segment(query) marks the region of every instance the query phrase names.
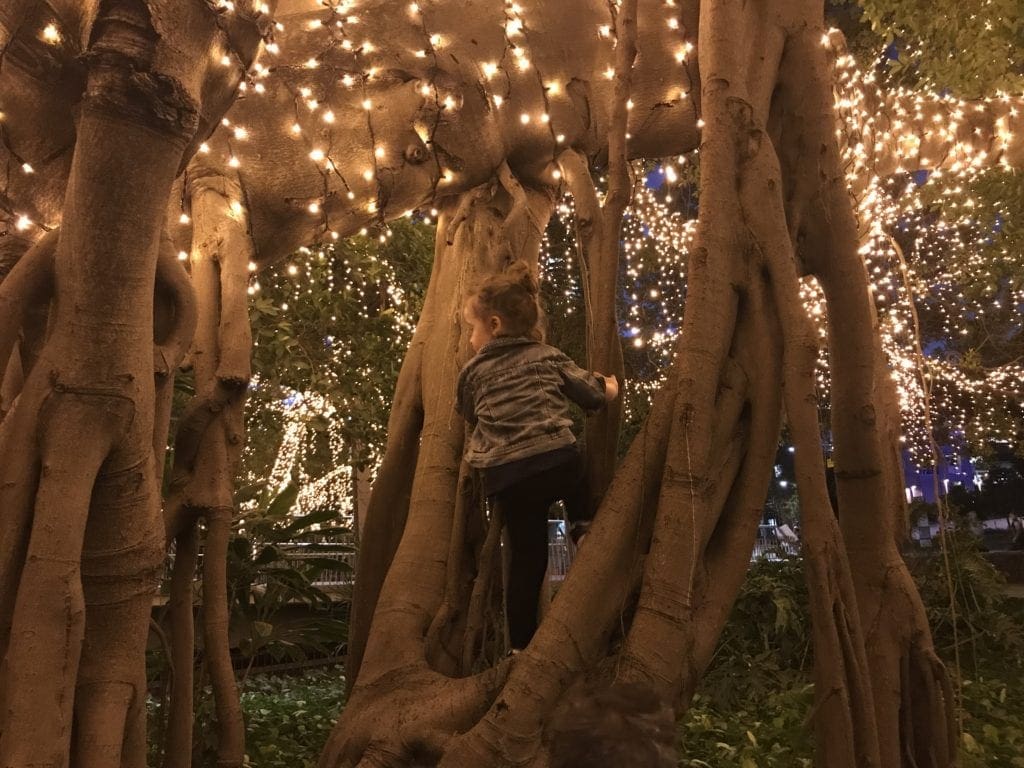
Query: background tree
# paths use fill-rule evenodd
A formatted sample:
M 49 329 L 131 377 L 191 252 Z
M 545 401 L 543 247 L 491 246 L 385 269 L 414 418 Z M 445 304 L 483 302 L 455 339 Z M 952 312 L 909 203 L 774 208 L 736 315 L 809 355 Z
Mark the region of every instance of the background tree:
M 352 513 L 358 508 L 356 475 L 374 471 L 386 438 L 387 417 L 399 367 L 421 307 L 429 274 L 433 240 L 433 228 L 421 222 L 398 220 L 380 238 L 358 237 L 298 252 L 292 258 L 261 273 L 251 283 L 250 316 L 253 325 L 255 386 L 249 399 L 247 429 L 249 441 L 242 467 L 243 483 L 265 482 L 279 488 L 292 478 L 300 487 L 299 506 L 311 512 L 310 505 L 328 502 L 340 512 Z

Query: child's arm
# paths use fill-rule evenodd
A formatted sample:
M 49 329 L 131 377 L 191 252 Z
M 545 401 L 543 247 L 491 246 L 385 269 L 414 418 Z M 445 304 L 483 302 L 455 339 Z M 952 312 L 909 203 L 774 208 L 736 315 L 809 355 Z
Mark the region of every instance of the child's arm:
M 617 394 L 618 390 L 617 382 L 614 377 L 605 377 L 585 370 L 576 365 L 568 356 L 564 356 L 558 361 L 559 371 L 563 380 L 562 391 L 568 398 L 588 411 L 596 411 Z M 609 386 L 613 388 L 614 394 L 609 396 Z
M 457 386 L 455 407 L 457 412 L 471 425 L 477 424 L 477 417 L 475 411 L 475 400 L 468 381 L 468 378 L 463 371 L 459 378 Z

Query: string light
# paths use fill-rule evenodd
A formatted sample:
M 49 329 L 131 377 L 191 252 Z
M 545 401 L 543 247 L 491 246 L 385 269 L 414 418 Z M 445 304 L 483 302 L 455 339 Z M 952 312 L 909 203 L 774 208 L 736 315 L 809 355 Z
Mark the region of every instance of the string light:
M 1014 253 L 1000 254 L 990 226 L 997 218 L 1006 221 L 1012 212 L 971 193 L 975 186 L 994 183 L 991 169 L 1008 163 L 1008 153 L 1018 142 L 1016 101 L 1005 94 L 971 103 L 935 93 L 879 88 L 875 71 L 860 71 L 832 31 L 821 40 L 836 55 L 836 107 L 841 118 L 838 131 L 848 183 L 856 195 L 864 255 L 878 309 L 883 344 L 899 388 L 910 444 L 918 444 L 923 437 L 912 416 L 921 408 L 920 372 L 911 364 L 909 302 L 917 298 L 938 319 L 943 333 L 952 338 L 971 337 L 971 318 L 1005 312 L 1022 303 L 1021 292 L 999 283 L 1000 269 L 1009 269 Z M 377 92 L 367 87 L 390 55 L 432 60 L 417 66 L 421 95 L 436 98 L 423 109 L 457 110 L 460 96 L 434 77 L 438 48 L 457 45 L 456 37 L 425 29 L 421 4 L 412 2 L 401 22 L 417 34 L 400 52 L 382 51 L 362 33 L 350 39 L 350 27 L 360 25 L 358 4 L 335 2 L 329 22 L 314 18 L 297 36 L 326 41 L 322 51 L 310 57 L 308 48 L 293 61 L 274 61 L 276 70 L 255 62 L 249 76 L 266 80 L 270 89 L 287 86 L 320 121 L 309 120 L 304 150 L 328 178 L 336 170 L 313 140 L 333 148 L 337 137 L 331 128 L 344 113 L 326 82 L 367 89 L 353 92 L 364 111 L 372 111 Z M 624 314 L 629 346 L 665 363 L 670 357 L 685 297 L 685 264 L 695 228 L 693 210 L 683 211 L 695 156 L 657 163 L 665 188 L 638 190 L 624 225 L 623 268 L 627 278 L 660 286 L 657 295 L 645 288 Z M 519 3 L 505 0 L 496 30 L 504 33 L 504 49 L 483 52 L 481 89 L 496 109 L 509 104 L 508 123 L 547 125 L 557 146 L 567 142 L 557 111 L 541 99 L 558 95 L 569 78 L 565 72 L 542 72 L 544 58 L 529 48 L 536 24 Z M 934 391 L 964 404 L 949 418 L 956 427 L 977 432 L 1020 392 L 1020 366 L 990 366 L 967 375 L 962 367 L 938 357 L 929 357 L 924 375 L 932 377 Z M 237 168 L 247 152 L 264 138 L 258 124 L 241 119 L 254 130 L 226 122 L 211 141 L 228 167 Z M 613 25 L 594 25 L 603 57 L 595 70 L 612 80 Z M 371 187 L 351 208 L 378 214 L 378 175 L 370 168 L 361 175 Z M 684 66 L 693 55 L 693 44 L 673 34 L 663 56 Z M 818 287 L 808 281 L 802 293 L 809 313 L 823 323 L 826 312 Z M 306 205 L 309 213 L 320 214 L 329 194 L 355 201 L 347 180 Z M 374 159 L 401 158 L 404 149 L 373 138 Z M 300 122 L 280 116 L 276 129 L 303 142 Z M 928 166 L 932 175 L 922 184 L 901 178 L 907 170 Z M 573 207 L 570 201 L 558 204 L 560 225 L 571 231 Z M 685 100 L 690 83 L 665 83 L 666 92 Z M 994 289 L 966 294 L 955 287 L 989 281 Z M 40 33 L 47 42 L 60 42 L 60 31 L 50 23 Z M 212 58 L 227 67 L 238 61 L 219 47 Z M 906 280 L 897 268 L 899 241 L 906 248 Z M 680 31 L 679 18 L 673 10 L 663 18 L 669 30 Z M 29 216 L 19 215 L 14 226 L 21 231 L 34 225 Z M 828 389 L 827 360 L 822 360 L 820 382 L 824 394 Z M 441 182 L 452 186 L 459 178 L 449 170 L 440 171 Z M 245 98 L 252 102 L 267 87 L 257 82 Z M 268 41 L 264 48 L 275 57 L 282 52 L 277 41 Z M 228 144 L 227 138 L 249 143 L 243 148 Z M 232 213 L 242 215 L 242 205 L 233 200 Z M 219 6 L 231 12 L 234 3 L 218 0 Z M 635 171 L 647 173 L 652 166 L 636 164 Z M 571 258 L 559 253 L 559 263 L 574 264 Z M 551 180 L 561 180 L 557 167 L 549 172 Z M 31 164 L 23 162 L 22 173 L 34 173 Z M 202 143 L 199 152 L 211 153 L 210 144 Z M 343 67 L 336 62 L 345 50 Z

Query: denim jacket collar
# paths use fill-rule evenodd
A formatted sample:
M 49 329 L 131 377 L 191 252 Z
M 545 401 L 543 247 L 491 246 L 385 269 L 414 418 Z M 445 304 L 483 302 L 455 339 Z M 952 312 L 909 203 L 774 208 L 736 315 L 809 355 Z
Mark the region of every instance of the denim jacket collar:
M 519 336 L 500 336 L 491 340 L 481 347 L 477 354 L 479 356 L 499 354 L 506 350 L 516 347 L 541 343 L 527 337 Z

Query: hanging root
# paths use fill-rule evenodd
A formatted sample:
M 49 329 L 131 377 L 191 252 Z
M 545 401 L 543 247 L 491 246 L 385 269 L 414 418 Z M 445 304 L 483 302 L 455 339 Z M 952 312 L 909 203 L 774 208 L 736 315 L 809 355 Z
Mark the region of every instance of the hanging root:
M 502 223 L 502 244 L 506 253 L 503 265 L 519 259 L 523 259 L 536 263 L 537 259 L 536 249 L 532 246 L 531 238 L 523 238 L 517 231 L 524 225 L 539 236 L 543 236 L 546 220 L 543 224 L 534 212 L 526 191 L 512 172 L 506 160 L 498 169 L 498 179 L 502 187 L 512 200 L 512 205 Z
M 34 415 L 26 405 L 15 409 L 6 421 L 0 424 L 0 510 L 4 510 L 0 517 L 0 661 L 5 657 L 9 641 L 18 588 L 32 530 L 34 501 L 41 471 L 39 450 L 33 431 L 35 424 Z M 0 687 L 0 705 L 4 701 Z
M 703 555 L 722 511 L 713 504 L 727 497 L 713 472 L 711 450 L 717 420 L 716 397 L 736 331 L 740 297 L 747 282 L 746 241 L 737 222 L 742 221 L 737 185 L 747 147 L 746 132 L 751 115 L 740 67 L 726 41 L 751 22 L 731 4 L 701 4 L 701 67 L 706 75 L 702 104 L 707 125 L 701 152 L 702 206 L 696 247 L 690 254 L 686 310 L 673 375 L 679 387 L 674 411 L 655 532 L 647 561 L 636 615 L 622 651 L 621 677 L 646 681 L 671 700 L 678 696 L 686 665 L 690 663 L 694 630 L 693 613 Z
M 497 187 L 493 183 L 489 185 L 482 185 L 476 188 L 472 193 L 461 196 L 459 203 L 450 221 L 445 229 L 445 245 L 450 246 L 454 245 L 456 235 L 463 224 L 470 217 L 473 207 L 482 201 L 493 197 Z
M 165 234 L 162 238 L 157 265 L 156 280 L 157 310 L 163 314 L 155 324 L 155 335 L 154 372 L 159 377 L 169 377 L 183 360 L 192 341 L 197 321 L 196 297 L 188 273 L 175 254 L 172 244 Z
M 848 561 L 843 555 L 842 539 L 828 496 L 821 450 L 815 382 L 818 351 L 815 331 L 800 302 L 798 279 L 782 198 L 782 175 L 768 135 L 750 130 L 752 145 L 757 146 L 740 188 L 745 218 L 760 254 L 764 277 L 755 280 L 751 294 L 759 315 L 772 320 L 783 340 L 783 387 L 785 407 L 794 448 L 803 522 L 802 530 L 815 645 L 817 750 L 825 765 L 854 767 L 880 765 L 869 672 Z
M 193 324 L 189 287 L 169 263 L 165 275 L 180 310 L 180 320 L 170 327 L 161 346 L 176 366 L 186 343 L 190 338 L 197 393 L 181 420 L 175 443 L 175 460 L 164 517 L 168 538 L 176 540 L 179 548 L 172 582 L 173 648 L 175 675 L 165 760 L 168 766 L 186 764 L 180 752 L 190 740 L 192 713 L 191 685 L 193 646 L 191 578 L 197 559 L 196 522 L 205 521 L 206 539 L 203 553 L 202 598 L 205 661 L 212 685 L 217 721 L 217 761 L 224 768 L 241 767 L 245 756 L 245 728 L 230 654 L 227 555 L 234 513 L 233 478 L 243 446 L 245 396 L 250 373 L 251 340 L 246 297 L 249 264 L 253 250 L 244 217 L 234 214 L 229 201 L 241 198 L 237 181 L 216 174 L 191 177 L 188 188 L 193 216 L 192 281 L 195 291 L 195 319 Z
M 0 284 L 0 382 L 4 379 L 16 345 L 22 332 L 34 311 L 49 304 L 54 289 L 53 284 L 54 256 L 59 236 L 59 230 L 53 230 L 43 235 L 16 263 Z M 31 371 L 23 365 L 21 369 L 21 377 L 27 379 Z M 14 392 L 8 388 L 7 399 L 13 400 Z M 0 420 L 5 415 L 0 411 Z
M 444 600 L 435 614 L 426 635 L 426 658 L 432 669 L 450 675 L 457 675 L 461 669 L 469 601 L 473 581 L 468 576 L 471 565 L 478 557 L 468 531 L 471 516 L 479 514 L 479 501 L 474 491 L 473 472 L 463 461 L 460 465 L 458 485 L 448 556 Z
M 575 204 L 578 251 L 586 308 L 587 367 L 617 377 L 622 385 L 624 368 L 617 316 L 618 251 L 624 199 L 628 201 L 628 191 L 619 191 L 630 183 L 624 164 L 613 176 L 613 188 L 609 193 L 605 207 L 601 208 L 586 157 L 577 150 L 570 149 L 561 153 L 557 160 Z M 591 508 L 596 509 L 614 473 L 621 425 L 623 398 L 616 398 L 597 413 L 589 416 L 585 427 L 587 479 Z M 622 128 L 624 132 L 625 118 L 622 114 Z
M 164 547 L 147 436 L 139 434 L 137 447 L 112 456 L 94 485 L 89 526 L 82 558 L 82 580 L 87 619 L 76 693 L 74 742 L 71 765 L 145 765 L 145 724 L 146 696 L 145 651 L 154 589 L 163 561 Z
M 836 124 L 830 67 L 821 44 L 821 20 L 789 38 L 781 78 L 788 95 L 787 112 L 801 117 L 788 123 L 780 153 L 786 160 L 791 230 L 796 234 L 807 270 L 818 278 L 826 296 L 831 377 L 831 421 L 842 540 L 856 597 L 843 598 L 846 606 L 856 605 L 862 630 L 870 679 L 875 682 L 872 693 L 881 764 L 887 767 L 903 765 L 911 752 L 918 765 L 931 765 L 936 755 L 949 755 L 945 768 L 955 760 L 956 729 L 945 731 L 956 702 L 942 694 L 947 684 L 903 690 L 902 679 L 916 686 L 921 678 L 913 674 L 906 678 L 900 675 L 904 657 L 932 653 L 930 633 L 919 594 L 898 549 L 897 520 L 902 518 L 902 481 L 896 446 L 885 444 L 887 412 L 892 383 L 879 361 L 876 317 L 868 289 L 867 271 L 857 248 L 857 226 L 833 131 Z M 902 728 L 907 706 L 915 712 L 945 712 L 934 718 L 932 728 L 910 734 Z M 802 158 L 819 157 L 817 164 L 809 168 Z M 934 675 L 945 677 L 944 669 L 934 668 Z
M 157 264 L 154 303 L 154 366 L 155 398 L 153 448 L 157 486 L 162 487 L 166 454 L 168 445 L 175 373 L 187 352 L 195 331 L 197 319 L 196 299 L 189 276 L 174 252 L 173 245 L 165 231 L 162 236 Z
M 193 688 L 195 635 L 193 605 L 193 581 L 197 562 L 198 546 L 197 522 L 194 518 L 188 528 L 177 535 L 170 590 L 171 650 L 170 656 L 172 677 L 170 703 L 168 708 L 163 768 L 191 768 L 193 720 Z
M 468 674 L 472 671 L 475 659 L 483 654 L 483 645 L 486 641 L 486 628 L 485 623 L 488 601 L 492 594 L 492 584 L 500 583 L 501 565 L 499 544 L 504 523 L 500 510 L 496 507 L 491 510 L 486 536 L 477 559 L 476 572 L 469 604 L 467 622 L 462 653 L 462 674 Z
M 884 567 L 880 590 L 879 613 L 873 623 L 868 645 L 868 661 L 875 679 L 885 682 L 874 689 L 879 733 L 882 743 L 896 749 L 895 755 L 907 765 L 915 765 L 919 768 L 950 768 L 957 763 L 959 729 L 955 713 L 956 699 L 949 672 L 935 653 L 923 608 L 919 601 L 914 583 L 904 567 Z
M 920 645 L 915 641 L 901 661 L 906 673 L 901 680 L 904 721 L 904 730 L 901 735 L 904 745 L 904 754 L 908 764 L 924 768 L 946 768 L 955 764 L 957 753 L 957 737 L 958 729 L 953 709 L 948 703 L 954 701 L 954 692 L 948 671 L 929 643 Z
M 732 431 L 721 427 L 733 423 L 747 434 L 743 462 L 734 481 L 727 486 L 728 496 L 720 506 L 722 511 L 706 548 L 694 603 L 692 662 L 684 667 L 682 686 L 676 704 L 677 713 L 685 710 L 712 658 L 719 638 L 744 580 L 763 510 L 763 504 L 771 478 L 771 467 L 775 459 L 781 425 L 781 335 L 753 311 L 748 308 L 740 313 L 732 367 L 727 369 L 717 407 L 721 415 L 713 441 L 715 446 L 732 436 Z M 712 452 L 717 455 L 722 450 L 717 447 Z
M 421 318 L 400 371 L 388 424 L 388 440 L 382 463 L 373 486 L 360 541 L 360 556 L 357 560 L 346 664 L 346 685 L 350 691 L 359 673 L 372 618 L 384 580 L 404 531 L 418 457 L 421 431 L 423 424 L 422 371 L 423 352 L 429 324 Z M 435 258 L 434 271 L 439 270 L 439 260 Z
M 39 459 L 45 471 L 40 474 L 37 487 L 23 488 L 23 498 L 34 499 L 30 536 L 17 583 L 15 600 L 6 635 L 6 650 L 0 670 L 0 706 L 5 713 L 4 730 L 0 737 L 0 765 L 65 765 L 70 748 L 76 682 L 85 634 L 86 601 L 82 589 L 82 555 L 94 483 L 110 448 L 121 437 L 135 415 L 128 399 L 115 392 L 99 393 L 75 389 L 56 382 L 55 389 L 39 386 L 43 378 L 37 371 L 18 406 L 32 416 L 27 421 L 39 424 Z M 0 452 L 14 447 L 5 424 Z M 97 438 L 84 443 L 72 436 L 93 435 Z M 151 492 L 152 488 L 137 480 L 132 486 Z M 41 709 L 39 701 L 51 702 Z M 15 538 L 25 535 L 13 530 Z
M 229 499 L 226 505 L 205 509 L 206 531 L 203 564 L 203 609 L 204 655 L 213 691 L 218 727 L 217 764 L 219 768 L 240 768 L 244 762 L 245 746 L 245 730 L 239 695 L 230 656 L 229 617 L 226 571 L 227 551 L 234 508 Z

